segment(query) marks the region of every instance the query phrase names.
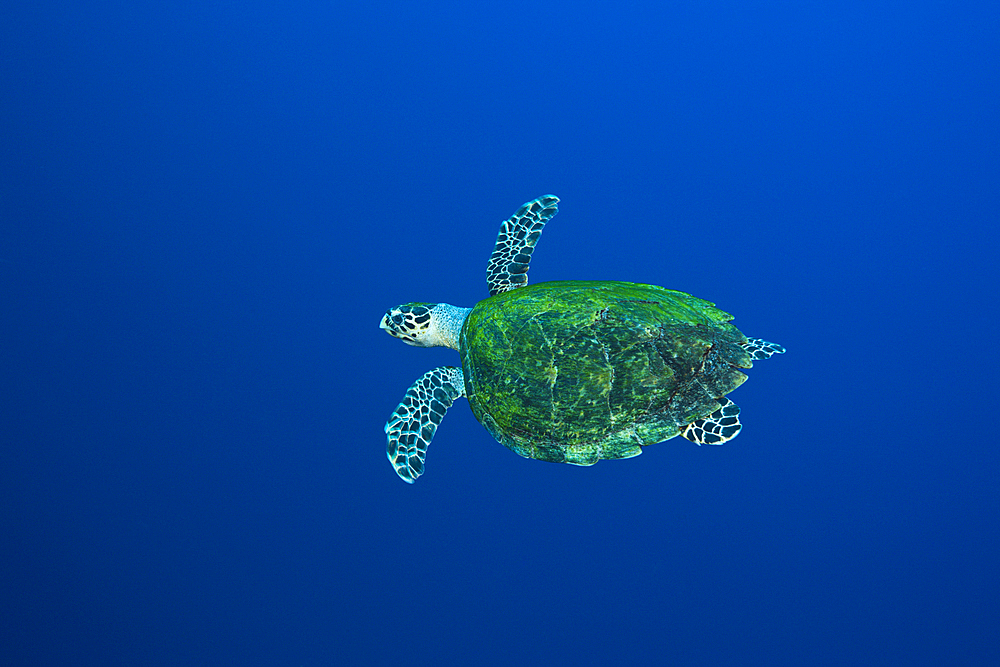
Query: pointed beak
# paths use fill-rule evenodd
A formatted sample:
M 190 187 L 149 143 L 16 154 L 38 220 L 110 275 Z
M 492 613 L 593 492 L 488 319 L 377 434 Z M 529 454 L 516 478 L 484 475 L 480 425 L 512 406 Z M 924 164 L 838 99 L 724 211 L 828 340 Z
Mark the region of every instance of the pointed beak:
M 380 322 L 380 328 L 384 330 L 388 329 L 388 316 L 384 315 Z

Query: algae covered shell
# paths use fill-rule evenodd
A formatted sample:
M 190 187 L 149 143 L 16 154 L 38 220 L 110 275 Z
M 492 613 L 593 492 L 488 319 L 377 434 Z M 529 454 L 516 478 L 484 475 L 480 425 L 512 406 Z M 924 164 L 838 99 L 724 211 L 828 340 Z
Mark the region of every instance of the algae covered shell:
M 687 425 L 720 409 L 719 399 L 747 379 L 739 369 L 752 366 L 746 337 L 728 321 L 733 317 L 703 300 L 661 287 L 623 282 L 568 281 L 543 283 L 499 294 L 479 302 L 464 322 L 460 343 L 466 395 L 475 416 L 498 441 L 517 453 L 534 459 L 590 465 L 600 459 L 627 458 L 641 453 L 640 447 L 678 436 Z

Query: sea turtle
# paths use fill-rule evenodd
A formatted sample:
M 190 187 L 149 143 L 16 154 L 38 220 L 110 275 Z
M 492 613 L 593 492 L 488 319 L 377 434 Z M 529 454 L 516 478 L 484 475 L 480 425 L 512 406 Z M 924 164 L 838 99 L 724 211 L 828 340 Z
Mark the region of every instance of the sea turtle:
M 385 425 L 388 458 L 401 478 L 410 484 L 423 473 L 426 450 L 448 408 L 458 397 L 466 396 L 476 418 L 501 443 L 524 457 L 589 466 L 601 459 L 627 458 L 641 454 L 642 447 L 680 435 L 698 444 L 722 444 L 740 431 L 739 408 L 725 396 L 747 379 L 740 370 L 785 349 L 773 343 L 746 337 L 729 322 L 732 316 L 689 294 L 651 285 L 605 281 L 556 281 L 527 286 L 528 261 L 547 221 L 556 214 L 558 197 L 547 195 L 524 204 L 502 225 L 486 271 L 490 296 L 469 309 L 442 303 L 410 303 L 388 309 L 379 326 L 414 347 L 446 346 L 460 352 L 462 367 L 438 367 L 425 373 L 409 389 Z

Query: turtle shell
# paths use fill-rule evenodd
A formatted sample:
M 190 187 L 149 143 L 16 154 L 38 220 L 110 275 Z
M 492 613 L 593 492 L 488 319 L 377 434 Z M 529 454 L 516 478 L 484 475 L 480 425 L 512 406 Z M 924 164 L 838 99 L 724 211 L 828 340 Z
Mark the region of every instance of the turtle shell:
M 569 281 L 541 283 L 501 293 L 479 302 L 466 319 L 461 332 L 460 346 L 467 398 L 476 417 L 497 440 L 521 456 L 550 461 L 590 465 L 600 459 L 625 458 L 641 454 L 641 446 L 673 438 L 690 422 L 707 416 L 719 408 L 718 400 L 747 379 L 737 368 L 750 368 L 752 359 L 741 346 L 747 338 L 729 322 L 732 316 L 686 293 L 648 285 L 623 282 Z

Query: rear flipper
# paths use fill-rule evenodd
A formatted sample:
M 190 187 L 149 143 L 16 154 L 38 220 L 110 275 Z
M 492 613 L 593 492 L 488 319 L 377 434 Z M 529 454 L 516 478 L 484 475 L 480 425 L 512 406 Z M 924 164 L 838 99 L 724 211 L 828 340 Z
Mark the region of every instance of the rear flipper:
M 785 349 L 780 345 L 762 340 L 758 338 L 748 338 L 746 343 L 742 346 L 750 355 L 753 360 L 761 360 L 766 359 L 775 354 L 785 353 Z
M 719 445 L 735 437 L 741 431 L 741 424 L 738 417 L 740 410 L 738 406 L 726 397 L 719 398 L 720 408 L 707 417 L 696 420 L 690 424 L 680 434 L 687 439 L 697 444 Z

